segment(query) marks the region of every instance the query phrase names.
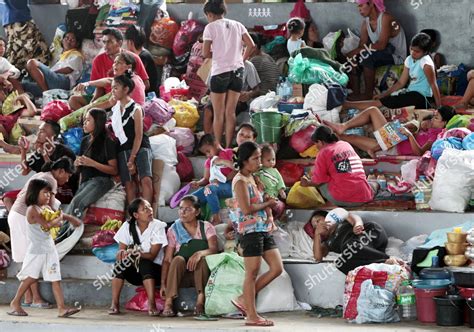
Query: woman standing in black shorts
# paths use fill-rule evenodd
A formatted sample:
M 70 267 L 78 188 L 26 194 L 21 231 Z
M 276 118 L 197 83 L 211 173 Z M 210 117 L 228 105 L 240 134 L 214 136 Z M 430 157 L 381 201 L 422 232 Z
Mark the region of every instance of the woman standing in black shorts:
M 261 152 L 257 144 L 253 142 L 245 142 L 239 147 L 237 164 L 239 172 L 234 178 L 232 185 L 234 197 L 238 204 L 236 221 L 240 238 L 240 244 L 243 251 L 245 270 L 245 278 L 243 288 L 243 295 L 231 302 L 247 317 L 246 326 L 272 326 L 273 322 L 264 318 L 257 314 L 255 298 L 257 293 L 282 273 L 283 265 L 279 251 L 271 234 L 275 226 L 271 217 L 266 214 L 278 202 L 273 198 L 263 199 L 263 195 L 257 187 L 253 174 L 259 170 L 261 165 Z M 269 266 L 269 270 L 257 278 L 263 258 Z

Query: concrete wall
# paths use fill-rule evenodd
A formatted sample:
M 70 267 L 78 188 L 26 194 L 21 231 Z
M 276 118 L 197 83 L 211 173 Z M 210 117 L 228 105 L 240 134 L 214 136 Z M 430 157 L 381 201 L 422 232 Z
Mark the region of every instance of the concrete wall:
M 440 31 L 442 40 L 439 52 L 446 56 L 448 63 L 456 64 L 463 62 L 474 67 L 474 0 L 385 0 L 387 8 L 401 23 L 406 32 L 408 41 L 417 31 L 426 28 L 432 28 Z M 320 28 L 321 37 L 329 32 L 348 27 L 359 33 L 362 19 L 359 14 L 355 4 L 344 2 L 335 3 L 325 2 L 321 3 L 305 3 Z M 249 4 L 228 4 L 228 18 L 237 19 L 247 26 L 276 24 L 286 22 L 293 7 L 293 3 L 272 4 L 268 3 L 253 3 Z M 51 41 L 57 24 L 63 21 L 68 7 L 64 5 L 31 5 L 33 16 L 48 41 Z M 180 21 L 186 18 L 189 11 L 193 11 L 200 20 L 206 21 L 202 10 L 202 4 L 167 4 L 170 15 Z M 257 18 L 248 14 L 259 8 L 264 10 L 270 9 L 270 16 Z

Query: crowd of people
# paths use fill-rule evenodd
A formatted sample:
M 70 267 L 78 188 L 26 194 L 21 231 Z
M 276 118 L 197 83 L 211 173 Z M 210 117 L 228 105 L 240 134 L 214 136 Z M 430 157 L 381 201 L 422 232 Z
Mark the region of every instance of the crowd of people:
M 169 317 L 177 315 L 172 303 L 181 287 L 193 286 L 197 293 L 195 315 L 205 315 L 205 289 L 210 272 L 204 257 L 218 253 L 216 226 L 222 225 L 220 214 L 221 200 L 228 198 L 237 212 L 234 220 L 225 225 L 225 237 L 238 245 L 246 267 L 242 294 L 231 301 L 250 326 L 272 326 L 273 322 L 257 314 L 256 295 L 283 272 L 282 258 L 272 235 L 282 214 L 287 188 L 276 167 L 277 145 L 256 143 L 257 131 L 251 123 L 243 123 L 236 129 L 236 110 L 247 110 L 252 99 L 276 89 L 281 73 L 280 66 L 262 49 L 262 37 L 248 30 L 240 22 L 225 18 L 227 10 L 224 0 L 208 0 L 202 8 L 208 21 L 202 36 L 202 56 L 213 62 L 208 80 L 210 102 L 204 108 L 204 135 L 199 139 L 197 150 L 206 157 L 203 178 L 190 182 L 191 194 L 182 198 L 178 207 L 178 219 L 168 228 L 166 223 L 155 219 L 151 144 L 144 130 L 144 105 L 147 92 L 159 92 L 160 79 L 151 54 L 145 49 L 146 35 L 141 27 L 129 26 L 124 37 L 119 30 L 111 28 L 101 32 L 104 49 L 93 61 L 90 81 L 78 83 L 83 69 L 80 37 L 73 31 L 67 31 L 62 39 L 63 51 L 58 61 L 49 68 L 43 38 L 33 21 L 26 1 L 5 1 L 7 12 L 3 19 L 8 39 L 0 38 L 0 101 L 5 101 L 11 91 L 16 90 L 24 109 L 18 117 L 30 116 L 40 112 L 32 102 L 45 91 L 53 89 L 76 90 L 68 102 L 72 110 L 84 109 L 82 124 L 84 135 L 77 155 L 59 140 L 60 128 L 56 122 L 46 121 L 40 125 L 35 141 L 31 143 L 22 137 L 16 146 L 0 140 L 0 147 L 7 153 L 21 155 L 22 175 L 35 172 L 23 189 L 5 194 L 3 200 L 8 211 L 13 260 L 23 266 L 17 277 L 21 282 L 8 315 L 27 316 L 26 307 L 50 308 L 38 289 L 38 277 L 51 282 L 60 318 L 78 314 L 81 309 L 65 307 L 60 282 L 61 278 L 59 257 L 49 230 L 58 226 L 79 227 L 89 206 L 105 195 L 119 179 L 125 190 L 128 217 L 114 237 L 119 246 L 112 283 L 111 315 L 120 314 L 120 295 L 125 281 L 146 288 L 149 315 Z M 319 151 L 311 175 L 300 178 L 302 187 L 315 186 L 326 200 L 338 207 L 357 207 L 373 200 L 379 188 L 367 180 L 362 161 L 354 147 L 376 157 L 380 147 L 374 138 L 345 134 L 347 130 L 370 124 L 376 131 L 388 122 L 379 108 L 399 108 L 412 105 L 422 109 L 437 108 L 432 116 L 401 130 L 409 139 L 391 149 L 387 154 L 420 156 L 429 149 L 456 112 L 454 108 L 441 105 L 441 95 L 436 82 L 436 67 L 431 54 L 433 41 L 429 34 L 420 32 L 411 39 L 408 57 L 405 33 L 399 22 L 386 11 L 382 0 L 356 0 L 359 11 L 364 18 L 359 46 L 347 54 L 347 58 L 358 57 L 367 45 L 376 50 L 350 71 L 350 84 L 353 94 L 343 107 L 362 110 L 358 115 L 344 123 L 322 122 L 310 137 Z M 359 266 L 375 262 L 401 263 L 386 255 L 387 236 L 381 226 L 367 221 L 341 208 L 329 212 L 318 210 L 313 213 L 305 229 L 314 242 L 314 259 L 321 262 L 329 251 L 343 253 L 346 247 L 360 241 L 365 230 L 377 236 L 339 268 L 345 274 Z M 306 17 L 293 17 L 286 23 L 289 36 L 283 50 L 290 55 L 304 48 L 321 48 L 317 25 Z M 398 82 L 382 94 L 373 96 L 376 67 L 401 64 L 405 66 Z M 468 107 L 474 100 L 474 74 L 470 72 L 467 92 L 457 107 Z M 163 313 L 156 310 L 155 290 L 159 285 L 159 294 L 165 301 Z M 68 206 L 51 221 L 46 216 L 44 210 L 57 210 L 62 203 Z M 12 127 L 1 118 L 0 131 L 6 139 Z M 210 211 L 209 221 L 200 220 L 202 209 L 207 204 Z M 361 93 L 358 76 L 362 72 L 366 91 Z M 259 275 L 263 259 L 268 264 L 268 271 Z M 127 259 L 133 263 L 124 269 L 119 268 Z M 31 45 L 31 58 L 24 55 Z M 22 71 L 28 75 L 21 81 Z

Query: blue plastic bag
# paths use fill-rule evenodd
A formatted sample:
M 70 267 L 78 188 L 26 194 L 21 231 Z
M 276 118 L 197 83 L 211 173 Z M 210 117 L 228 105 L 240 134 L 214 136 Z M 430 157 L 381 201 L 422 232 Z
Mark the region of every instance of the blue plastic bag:
M 440 139 L 434 142 L 431 148 L 431 154 L 434 159 L 438 160 L 441 156 L 445 149 L 450 148 L 459 150 L 463 150 L 463 143 L 462 139 L 455 137 L 448 137 L 450 138 Z
M 462 142 L 462 145 L 465 150 L 474 150 L 474 132 L 465 137 Z
M 82 128 L 78 127 L 74 128 L 72 128 L 65 132 L 62 136 L 67 146 L 77 155 L 80 153 L 80 149 L 81 143 L 83 136 L 83 132 Z
M 100 260 L 105 263 L 115 263 L 116 259 L 116 257 L 119 247 L 118 243 L 115 243 L 108 246 L 102 247 L 92 248 L 92 253 Z

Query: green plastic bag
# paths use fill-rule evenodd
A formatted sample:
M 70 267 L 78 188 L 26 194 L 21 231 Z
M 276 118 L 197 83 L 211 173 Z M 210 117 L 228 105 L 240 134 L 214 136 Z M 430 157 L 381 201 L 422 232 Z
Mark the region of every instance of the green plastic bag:
M 83 117 L 87 109 L 89 109 L 93 106 L 106 101 L 111 97 L 111 92 L 100 97 L 90 104 L 83 107 L 75 111 L 64 117 L 59 120 L 59 124 L 62 132 L 64 132 L 71 128 L 80 127 L 82 123 Z
M 337 83 L 343 86 L 347 85 L 349 79 L 347 74 L 337 71 L 328 64 L 316 59 L 305 58 L 299 53 L 295 58 L 291 58 L 288 60 L 289 66 L 289 78 L 292 83 L 311 84 Z
M 236 308 L 232 305 L 231 301 L 242 294 L 245 275 L 243 258 L 234 253 L 220 253 L 222 254 L 211 255 L 206 257 L 206 261 L 211 272 L 205 290 L 205 311 L 207 315 L 222 315 L 237 312 Z
M 447 130 L 454 128 L 468 127 L 473 116 L 471 115 L 462 115 L 458 114 L 458 115 L 453 116 L 447 124 L 446 127 Z

